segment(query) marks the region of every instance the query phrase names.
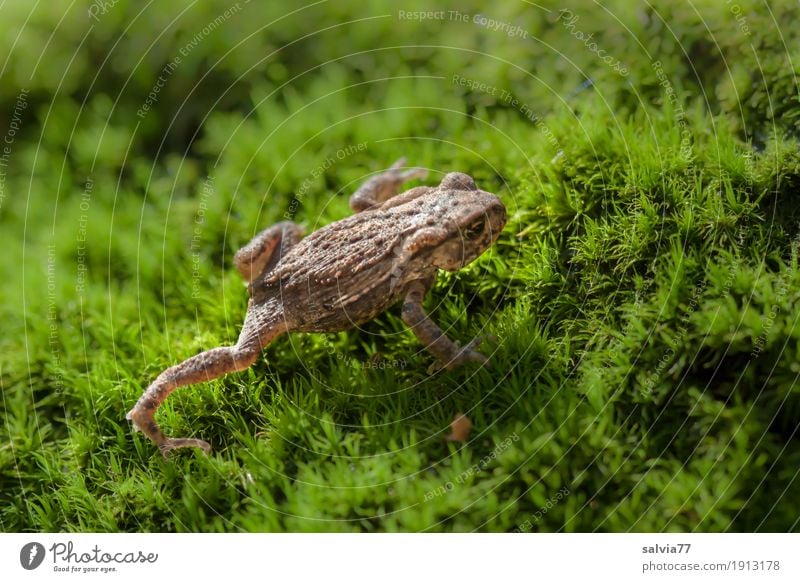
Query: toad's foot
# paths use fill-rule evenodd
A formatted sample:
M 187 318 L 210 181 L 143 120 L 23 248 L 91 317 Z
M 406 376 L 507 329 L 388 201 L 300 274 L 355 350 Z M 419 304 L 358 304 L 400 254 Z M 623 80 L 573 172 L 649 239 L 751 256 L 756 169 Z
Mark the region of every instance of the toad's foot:
M 429 366 L 427 370 L 429 374 L 434 374 L 442 370 L 452 370 L 465 364 L 473 362 L 489 367 L 490 363 L 487 357 L 475 349 L 486 339 L 480 335 L 471 341 L 465 346 L 460 349 L 454 357 L 446 361 L 438 360 Z
M 211 445 L 205 441 L 199 439 L 189 438 L 168 438 L 162 443 L 158 445 L 159 449 L 164 457 L 168 458 L 170 453 L 173 449 L 185 447 L 200 447 L 207 456 L 211 450 Z
M 209 454 L 211 450 L 210 444 L 203 440 L 191 438 L 166 438 L 161 431 L 153 418 L 154 413 L 154 409 L 148 408 L 147 403 L 140 402 L 132 409 L 127 413 L 126 418 L 133 423 L 134 429 L 142 432 L 152 440 L 158 447 L 164 457 L 167 458 L 173 449 L 185 447 L 197 447 L 202 449 L 205 454 Z

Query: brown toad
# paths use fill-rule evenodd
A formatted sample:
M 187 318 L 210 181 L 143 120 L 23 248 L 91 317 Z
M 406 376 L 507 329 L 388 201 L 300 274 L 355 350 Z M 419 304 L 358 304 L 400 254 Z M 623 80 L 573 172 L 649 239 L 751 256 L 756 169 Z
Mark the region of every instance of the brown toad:
M 486 357 L 474 350 L 475 340 L 462 348 L 451 340 L 427 316 L 421 304 L 434 279 L 438 270 L 456 271 L 479 256 L 495 241 L 506 222 L 506 208 L 495 195 L 479 190 L 471 177 L 462 173 L 448 173 L 437 187 L 419 186 L 396 196 L 402 182 L 428 174 L 420 168 L 405 169 L 402 158 L 386 171 L 371 178 L 350 197 L 350 207 L 357 213 L 301 238 L 302 228 L 291 222 L 281 222 L 261 232 L 234 256 L 235 265 L 247 282 L 250 295 L 244 326 L 235 346 L 210 349 L 160 373 L 126 416 L 166 454 L 173 448 L 197 446 L 208 452 L 211 446 L 203 440 L 165 438 L 153 417 L 160 404 L 178 387 L 209 380 L 251 366 L 266 345 L 285 332 L 333 332 L 349 329 L 369 321 L 402 298 L 402 319 L 445 369 L 471 361 L 486 363 Z

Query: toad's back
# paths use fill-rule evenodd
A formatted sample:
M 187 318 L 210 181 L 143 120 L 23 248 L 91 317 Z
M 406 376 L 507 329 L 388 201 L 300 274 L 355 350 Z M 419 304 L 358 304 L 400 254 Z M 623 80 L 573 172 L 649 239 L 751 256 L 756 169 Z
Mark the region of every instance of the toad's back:
M 390 288 L 390 276 L 394 267 L 393 260 L 404 239 L 418 228 L 417 209 L 412 203 L 385 210 L 369 210 L 333 223 L 314 232 L 294 246 L 283 256 L 275 267 L 260 280 L 253 283 L 252 291 L 254 300 L 259 302 L 279 297 L 285 315 L 299 331 L 332 331 L 348 329 L 373 318 L 400 298 Z

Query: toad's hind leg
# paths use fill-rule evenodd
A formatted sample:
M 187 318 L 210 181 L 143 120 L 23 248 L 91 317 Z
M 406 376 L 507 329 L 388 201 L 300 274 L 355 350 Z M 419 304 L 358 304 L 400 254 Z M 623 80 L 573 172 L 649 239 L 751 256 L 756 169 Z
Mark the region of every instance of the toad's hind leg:
M 410 168 L 404 169 L 406 162 L 406 158 L 400 158 L 390 168 L 368 179 L 349 199 L 350 208 L 355 212 L 361 212 L 379 204 L 398 194 L 399 189 L 404 182 L 416 178 L 425 178 L 428 174 L 424 168 Z
M 168 438 L 163 435 L 154 418 L 157 409 L 172 392 L 179 387 L 211 380 L 232 372 L 244 370 L 256 361 L 263 347 L 286 330 L 278 305 L 273 304 L 253 305 L 251 300 L 243 330 L 235 346 L 214 348 L 189 358 L 183 362 L 164 371 L 152 382 L 133 408 L 127 414 L 126 418 L 132 421 L 136 429 L 140 430 L 156 444 L 165 456 L 173 449 L 183 447 L 198 447 L 209 453 L 211 446 L 203 440 L 190 438 Z
M 290 248 L 298 243 L 302 236 L 302 227 L 290 221 L 285 221 L 276 224 L 260 232 L 244 247 L 237 252 L 234 257 L 234 264 L 246 282 L 250 283 L 260 275 L 265 273 L 272 269 L 280 259 Z

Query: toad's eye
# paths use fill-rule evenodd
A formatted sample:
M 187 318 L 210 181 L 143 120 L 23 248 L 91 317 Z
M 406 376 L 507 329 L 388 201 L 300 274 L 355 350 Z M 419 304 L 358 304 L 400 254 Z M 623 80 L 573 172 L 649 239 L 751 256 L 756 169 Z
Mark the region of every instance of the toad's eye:
M 474 222 L 467 227 L 464 231 L 464 237 L 466 240 L 473 241 L 479 238 L 483 232 L 484 228 L 484 221 L 481 219 Z

